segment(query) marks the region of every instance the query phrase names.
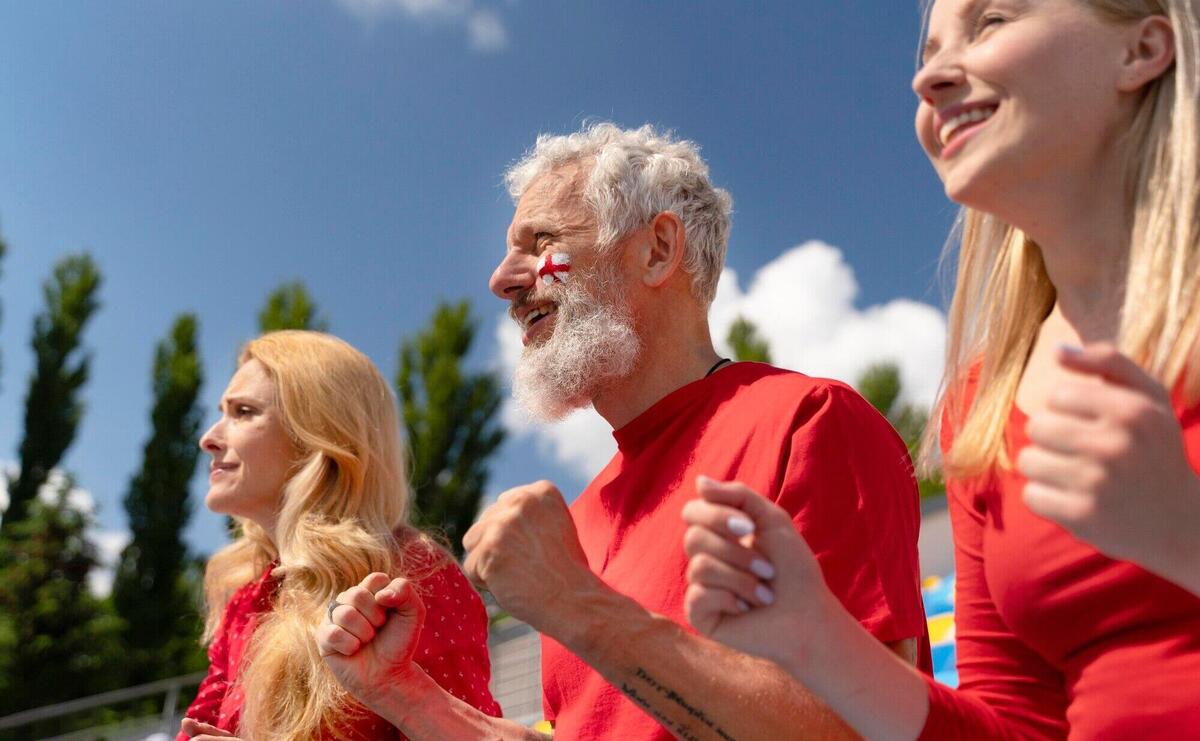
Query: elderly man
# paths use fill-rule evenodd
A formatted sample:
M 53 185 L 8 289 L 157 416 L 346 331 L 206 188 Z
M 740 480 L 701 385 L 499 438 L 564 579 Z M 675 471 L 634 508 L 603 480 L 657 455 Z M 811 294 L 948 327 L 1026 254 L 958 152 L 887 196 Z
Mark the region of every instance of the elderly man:
M 697 476 L 742 481 L 786 508 L 816 554 L 832 591 L 870 632 L 905 658 L 929 666 L 916 551 L 919 518 L 916 489 L 906 448 L 883 418 L 846 385 L 752 363 L 729 363 L 714 351 L 706 318 L 724 262 L 731 200 L 712 184 L 694 145 L 646 127 L 630 131 L 600 123 L 568 136 L 544 137 L 506 176 L 516 207 L 505 254 L 490 283 L 523 331 L 524 351 L 514 379 L 514 395 L 534 416 L 553 420 L 589 403 L 612 425 L 619 449 L 615 457 L 569 508 L 557 488 L 544 481 L 507 491 L 466 535 L 467 573 L 508 611 L 543 633 L 543 704 L 558 736 L 569 739 L 769 739 L 854 735 L 841 721 L 771 663 L 745 656 L 695 634 L 684 618 L 685 568 L 683 505 L 695 496 Z M 487 718 L 441 693 L 405 660 L 412 640 L 399 638 L 420 622 L 419 601 L 381 578 L 364 587 L 399 612 L 372 643 L 368 635 L 358 663 L 331 638 L 321 645 L 349 689 L 413 738 L 527 737 L 528 732 L 506 721 Z M 741 594 L 736 610 L 770 605 L 770 566 L 755 564 L 760 580 L 742 583 L 716 569 L 708 576 Z M 368 668 L 387 664 L 395 679 L 383 681 Z M 323 636 L 340 629 L 325 624 Z

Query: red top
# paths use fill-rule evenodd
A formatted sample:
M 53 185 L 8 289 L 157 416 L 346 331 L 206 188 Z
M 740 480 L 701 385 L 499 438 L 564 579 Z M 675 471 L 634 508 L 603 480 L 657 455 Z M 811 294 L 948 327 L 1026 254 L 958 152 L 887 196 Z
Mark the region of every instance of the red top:
M 831 589 L 870 632 L 884 642 L 919 637 L 922 670 L 930 671 L 926 624 L 919 589 L 917 546 L 919 522 L 918 496 L 906 447 L 882 416 L 846 385 L 754 363 L 738 363 L 671 393 L 616 433 L 618 454 L 570 507 L 590 566 L 609 586 L 692 631 L 683 609 L 687 561 L 682 545 L 686 525 L 681 518 L 682 505 L 696 497 L 694 482 L 697 475 L 740 480 L 789 511 L 815 553 Z M 555 641 L 544 637 L 542 658 L 545 711 L 560 739 L 672 739 L 671 735 L 597 673 Z
M 489 715 L 499 717 L 502 711 L 489 692 L 490 664 L 487 648 L 488 618 L 480 598 L 455 563 L 451 562 L 419 582 L 418 587 L 427 611 L 415 656 L 416 662 L 445 690 Z M 208 649 L 210 664 L 208 672 L 186 716 L 235 733 L 244 701 L 242 688 L 236 684 L 238 669 L 259 617 L 270 611 L 278 582 L 270 573 L 273 567 L 268 567 L 261 577 L 237 590 L 227 604 L 221 624 Z M 365 715 L 342 730 L 350 739 L 404 739 L 403 735 L 380 717 L 366 711 Z M 175 741 L 187 741 L 188 737 L 180 732 Z M 335 738 L 327 733 L 324 738 Z
M 1153 739 L 1200 738 L 1200 598 L 1130 563 L 1109 559 L 1059 526 L 1030 512 L 1021 498 L 1025 479 L 1013 470 L 967 480 L 950 480 L 947 486 L 956 553 L 956 647 L 960 686 L 958 691 L 930 682 L 930 711 L 922 739 L 996 738 Z M 1183 426 L 1186 450 L 1193 468 L 1200 471 L 1200 408 L 1176 409 Z M 1027 443 L 1025 415 L 1014 406 L 1006 431 L 1006 445 L 1012 460 Z

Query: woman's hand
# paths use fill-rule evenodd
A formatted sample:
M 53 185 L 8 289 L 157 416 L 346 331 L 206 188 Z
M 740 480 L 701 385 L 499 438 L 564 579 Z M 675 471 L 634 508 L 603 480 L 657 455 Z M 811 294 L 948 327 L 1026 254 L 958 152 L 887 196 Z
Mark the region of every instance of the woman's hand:
M 681 513 L 689 525 L 683 545 L 689 558 L 685 607 L 689 622 L 702 633 L 728 645 L 776 661 L 790 671 L 803 663 L 810 641 L 821 641 L 821 631 L 832 612 L 843 609 L 825 585 L 818 563 L 787 513 L 740 483 L 721 483 L 699 476 L 696 486 L 701 498 L 688 502 Z
M 182 721 L 180 731 L 194 741 L 215 741 L 218 739 L 231 739 L 238 741 L 237 737 L 230 733 L 209 724 L 198 721 L 191 718 L 185 717 Z
M 1017 458 L 1018 469 L 1028 480 L 1023 493 L 1026 504 L 1035 513 L 1057 523 L 1111 557 L 1129 560 L 1200 595 L 1200 480 L 1187 460 L 1180 425 L 1165 387 L 1109 344 L 1096 344 L 1082 349 L 1062 347 L 1058 359 L 1064 369 L 1079 375 L 1079 380 L 1062 384 L 1051 393 L 1046 410 L 1032 415 L 1026 430 L 1031 442 Z
M 412 662 L 425 615 L 425 607 L 411 583 L 402 578 L 392 579 L 384 573 L 369 574 L 359 585 L 338 594 L 338 606 L 329 613 L 317 629 L 316 636 L 319 651 L 339 682 L 355 697 L 369 707 L 377 706 L 388 692 L 394 693 L 406 685 L 411 671 L 424 672 Z

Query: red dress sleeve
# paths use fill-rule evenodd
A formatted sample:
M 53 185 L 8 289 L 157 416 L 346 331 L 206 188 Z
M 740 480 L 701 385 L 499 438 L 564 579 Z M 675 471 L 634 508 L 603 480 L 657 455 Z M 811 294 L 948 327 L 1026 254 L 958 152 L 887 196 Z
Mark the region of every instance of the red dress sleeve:
M 905 445 L 886 420 L 852 389 L 834 381 L 812 390 L 798 410 L 776 503 L 792 514 L 796 526 L 814 552 L 829 587 L 851 614 L 877 639 L 886 642 L 918 638 L 920 669 L 931 671 L 925 616 L 920 591 L 917 545 L 919 530 L 919 504 L 913 468 Z
M 983 539 L 986 516 L 985 504 L 974 493 L 981 480 L 964 481 L 951 479 L 947 481 L 948 510 L 952 526 L 956 565 L 955 634 L 956 661 L 960 682 L 957 691 L 928 678 L 929 714 L 920 738 L 930 740 L 969 738 L 1023 739 L 1028 738 L 1063 738 L 1068 730 L 1064 722 L 1055 722 L 1052 718 L 1064 718 L 1066 699 L 1061 692 L 1062 678 L 1009 629 L 992 598 L 986 580 Z M 948 412 L 942 416 L 940 445 L 944 455 L 952 446 L 955 428 Z M 968 409 L 975 382 L 971 377 L 964 391 Z
M 425 621 L 415 654 L 415 661 L 446 691 L 490 716 L 499 717 L 502 710 L 490 693 L 490 662 L 487 643 L 488 633 L 488 617 L 480 597 L 455 563 L 451 562 L 436 571 L 418 584 L 426 609 Z
M 991 597 L 985 576 L 983 550 L 984 510 L 963 482 L 948 482 L 948 505 L 955 542 L 956 584 L 955 619 L 957 664 L 960 680 L 958 691 L 928 679 L 930 710 L 921 739 L 990 738 L 1001 739 L 1064 738 L 1068 731 L 1064 719 L 1066 699 L 1062 692 L 1062 677 L 1008 628 Z

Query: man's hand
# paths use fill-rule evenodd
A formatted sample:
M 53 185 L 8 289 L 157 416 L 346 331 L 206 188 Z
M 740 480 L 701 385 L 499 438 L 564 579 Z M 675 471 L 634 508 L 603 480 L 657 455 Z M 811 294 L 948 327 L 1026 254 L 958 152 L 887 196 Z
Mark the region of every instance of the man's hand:
M 738 482 L 723 483 L 699 476 L 696 484 L 700 498 L 687 502 L 681 514 L 689 526 L 684 538 L 684 548 L 689 557 L 685 610 L 690 623 L 702 633 L 729 646 L 773 660 L 791 670 L 808 652 L 805 646 L 822 639 L 821 628 L 830 622 L 831 611 L 843 610 L 826 585 L 820 567 L 788 513 Z
M 1023 492 L 1026 505 L 1035 513 L 1053 521 L 1112 557 L 1129 560 L 1195 591 L 1200 589 L 1200 543 L 1195 536 L 1200 527 L 1200 481 L 1186 458 L 1181 431 L 1166 388 L 1110 345 L 1096 344 L 1083 349 L 1061 348 L 1058 359 L 1062 367 L 1079 375 L 1079 380 L 1063 384 L 1051 393 L 1046 410 L 1031 416 L 1026 430 L 1031 442 L 1017 458 L 1017 467 L 1028 480 Z
M 181 722 L 181 732 L 188 736 L 193 741 L 207 741 L 228 740 L 238 741 L 237 737 L 230 733 L 209 724 L 186 717 Z
M 358 585 L 339 594 L 336 600 L 339 604 L 322 622 L 315 633 L 319 652 L 342 686 L 367 707 L 375 707 L 383 701 L 383 693 L 401 691 L 411 679 L 411 672 L 423 672 L 412 661 L 425 615 L 425 608 L 411 583 L 402 578 L 392 579 L 386 574 L 377 572 L 369 575 Z
M 547 480 L 505 491 L 464 536 L 463 544 L 469 555 L 464 564 L 465 573 L 477 586 L 490 592 L 505 610 L 542 632 L 557 636 L 558 605 L 569 606 L 581 591 L 597 586 L 601 582 L 589 569 L 574 523 L 560 492 Z

